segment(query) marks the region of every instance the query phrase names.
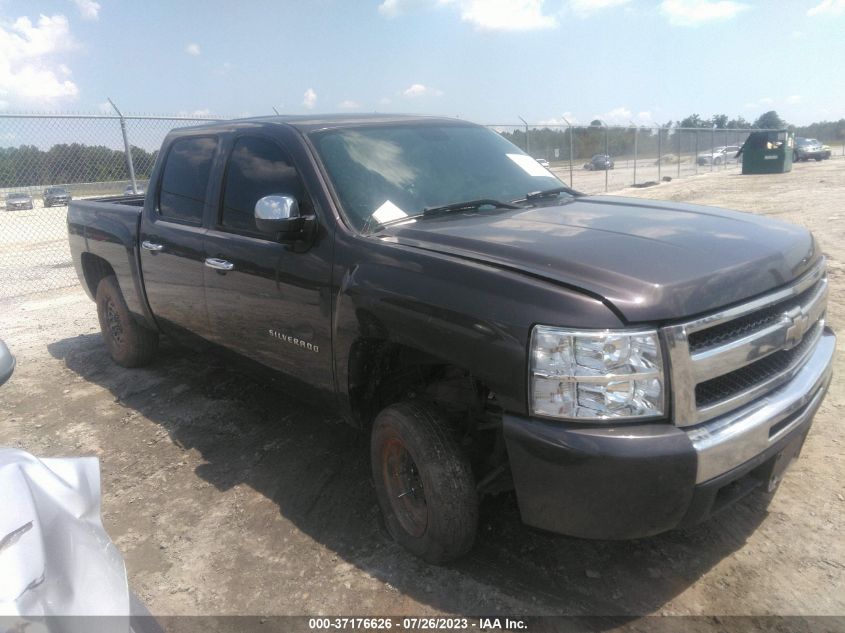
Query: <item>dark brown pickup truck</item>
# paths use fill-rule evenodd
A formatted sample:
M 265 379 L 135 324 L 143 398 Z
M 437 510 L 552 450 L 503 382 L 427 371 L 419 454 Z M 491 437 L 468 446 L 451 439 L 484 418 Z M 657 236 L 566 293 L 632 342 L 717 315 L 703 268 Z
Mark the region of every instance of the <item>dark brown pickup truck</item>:
M 387 527 L 398 541 L 427 561 L 444 562 L 468 551 L 474 540 L 480 498 L 513 487 L 525 523 L 570 535 L 615 539 L 641 537 L 701 520 L 757 487 L 772 489 L 800 449 L 831 378 L 835 336 L 825 324 L 827 285 L 824 257 L 808 231 L 769 218 L 693 205 L 580 195 L 494 131 L 459 120 L 404 116 L 260 118 L 175 130 L 165 139 L 145 196 L 70 202 L 68 219 L 71 248 L 80 281 L 97 304 L 103 335 L 116 362 L 132 367 L 153 359 L 159 334 L 232 352 L 294 382 L 300 395 L 313 394 L 370 435 L 373 479 Z

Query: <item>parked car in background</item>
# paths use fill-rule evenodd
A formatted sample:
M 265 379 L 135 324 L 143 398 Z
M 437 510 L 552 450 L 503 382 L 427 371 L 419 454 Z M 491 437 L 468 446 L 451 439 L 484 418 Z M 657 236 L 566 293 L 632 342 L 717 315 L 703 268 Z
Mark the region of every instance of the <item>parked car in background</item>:
M 133 185 L 127 185 L 123 193 L 124 196 L 145 195 L 145 190 L 141 187 L 133 188 Z
M 741 161 L 741 156 L 737 158 L 737 154 L 740 150 L 740 146 L 733 145 L 731 146 L 722 146 L 714 147 L 712 150 L 699 153 L 697 157 L 697 161 L 698 165 L 718 165 Z
M 43 193 L 42 196 L 44 207 L 61 206 L 67 205 L 71 199 L 71 195 L 67 188 L 55 186 L 46 188 Z
M 609 155 L 604 154 L 602 155 L 594 155 L 590 160 L 590 161 L 584 164 L 584 169 L 591 170 L 609 170 L 614 168 L 614 162 Z
M 27 193 L 11 193 L 7 195 L 6 202 L 6 209 L 9 210 L 26 209 L 30 210 L 33 209 L 33 200 L 31 195 Z
M 796 137 L 793 158 L 793 162 L 813 160 L 819 161 L 830 157 L 830 150 L 825 151 L 821 144 L 818 140 L 809 138 Z
M 542 166 L 547 169 L 551 168 L 550 167 L 550 164 L 548 160 L 540 158 L 536 159 L 536 161 Z

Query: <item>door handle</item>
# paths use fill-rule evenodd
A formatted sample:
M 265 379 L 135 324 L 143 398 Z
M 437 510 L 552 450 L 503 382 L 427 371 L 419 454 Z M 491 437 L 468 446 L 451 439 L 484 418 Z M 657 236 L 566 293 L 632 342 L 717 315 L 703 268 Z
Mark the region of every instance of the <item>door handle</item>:
M 222 259 L 216 258 L 207 258 L 205 261 L 205 265 L 210 268 L 217 270 L 224 271 L 230 271 L 234 269 L 234 264 L 228 261 Z
M 149 241 L 143 241 L 141 245 L 142 248 L 149 251 L 156 252 L 162 251 L 165 247 L 163 245 L 154 243 Z

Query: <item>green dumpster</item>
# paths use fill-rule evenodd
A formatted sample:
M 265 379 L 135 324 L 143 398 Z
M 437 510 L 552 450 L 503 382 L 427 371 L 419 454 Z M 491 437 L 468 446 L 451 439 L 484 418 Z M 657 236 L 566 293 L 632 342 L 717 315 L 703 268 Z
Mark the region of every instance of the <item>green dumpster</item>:
M 794 151 L 794 133 L 786 130 L 760 131 L 751 133 L 737 155 L 742 155 L 742 174 L 761 174 L 784 173 L 791 171 Z

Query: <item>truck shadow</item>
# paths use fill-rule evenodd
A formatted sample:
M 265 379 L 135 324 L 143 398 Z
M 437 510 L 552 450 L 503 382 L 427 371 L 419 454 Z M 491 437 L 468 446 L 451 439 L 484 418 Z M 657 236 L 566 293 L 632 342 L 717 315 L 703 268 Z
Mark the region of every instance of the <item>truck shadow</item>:
M 186 351 L 163 341 L 157 360 L 147 369 L 129 370 L 113 365 L 98 334 L 65 339 L 49 345 L 49 352 L 84 380 L 107 389 L 121 405 L 160 426 L 182 451 L 197 450 L 203 459 L 194 472 L 221 492 L 244 484 L 272 502 L 287 521 L 346 561 L 417 601 L 443 611 L 462 614 L 497 613 L 634 616 L 658 611 L 724 558 L 741 547 L 767 514 L 767 497 L 760 495 L 749 497 L 703 525 L 642 540 L 621 542 L 583 540 L 542 533 L 521 524 L 514 495 L 502 495 L 483 503 L 477 546 L 467 558 L 445 569 L 425 565 L 394 544 L 382 526 L 369 475 L 367 440 L 361 433 L 230 367 L 227 362 L 213 355 Z M 244 549 L 252 537 L 273 539 L 283 522 L 242 518 Z M 149 454 L 152 461 L 163 448 L 151 445 L 129 425 L 120 432 L 121 450 Z M 167 483 L 143 488 L 150 496 L 142 501 L 145 508 L 170 503 L 180 491 L 167 489 Z M 107 451 L 102 458 L 105 473 L 109 468 Z M 130 554 L 126 560 L 131 574 L 134 562 Z

